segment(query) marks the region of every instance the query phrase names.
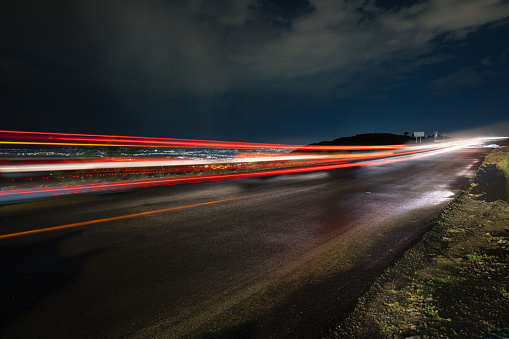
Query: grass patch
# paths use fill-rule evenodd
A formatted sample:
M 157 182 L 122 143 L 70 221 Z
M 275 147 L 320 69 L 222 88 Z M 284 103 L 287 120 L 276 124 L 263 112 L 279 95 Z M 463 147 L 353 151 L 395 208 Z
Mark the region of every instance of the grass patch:
M 470 253 L 465 255 L 468 261 L 480 261 L 494 259 L 497 257 L 488 255 L 485 253 Z

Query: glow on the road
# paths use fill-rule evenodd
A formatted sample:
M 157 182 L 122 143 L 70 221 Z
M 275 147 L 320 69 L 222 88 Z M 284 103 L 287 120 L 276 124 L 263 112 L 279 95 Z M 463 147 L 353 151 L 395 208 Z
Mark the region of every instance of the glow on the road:
M 0 235 L 0 239 L 16 237 L 26 235 L 46 232 L 71 228 L 106 222 L 142 216 L 173 211 L 207 205 L 220 203 L 262 196 L 279 193 L 314 187 L 324 185 L 322 184 L 317 184 L 294 188 L 275 191 L 268 192 L 257 194 L 213 201 L 174 207 L 150 211 L 131 214 L 107 218 L 86 221 L 51 227 L 20 232 L 2 235 Z

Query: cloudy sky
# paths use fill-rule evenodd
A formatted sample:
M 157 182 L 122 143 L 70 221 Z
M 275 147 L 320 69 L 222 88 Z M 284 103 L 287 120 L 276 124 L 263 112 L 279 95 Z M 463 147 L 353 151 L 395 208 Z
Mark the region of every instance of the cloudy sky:
M 508 135 L 509 107 L 509 1 L 505 0 L 74 0 L 1 0 L 0 5 L 0 129 L 57 132 L 67 132 L 262 142 L 306 143 L 371 132 L 450 132 L 489 126 L 484 129 Z

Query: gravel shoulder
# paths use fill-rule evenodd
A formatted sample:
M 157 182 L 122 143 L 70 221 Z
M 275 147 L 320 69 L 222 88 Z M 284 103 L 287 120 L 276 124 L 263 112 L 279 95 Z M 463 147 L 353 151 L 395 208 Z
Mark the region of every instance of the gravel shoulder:
M 478 188 L 480 181 L 477 177 L 470 187 L 434 221 L 431 229 L 418 244 L 411 248 L 393 265 L 384 272 L 365 295 L 361 297 L 355 309 L 327 337 L 332 338 L 509 338 L 509 204 L 502 200 L 490 201 Z M 509 146 L 491 151 L 481 166 L 480 171 L 495 165 L 498 177 L 503 173 L 508 178 Z M 509 181 L 505 179 L 507 189 Z

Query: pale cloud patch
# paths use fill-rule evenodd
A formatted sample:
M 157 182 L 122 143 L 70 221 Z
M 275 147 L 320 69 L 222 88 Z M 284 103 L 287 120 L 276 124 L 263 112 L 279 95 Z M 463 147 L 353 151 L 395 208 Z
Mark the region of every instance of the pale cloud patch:
M 259 82 L 267 81 L 271 83 L 271 88 L 289 86 L 293 89 L 300 87 L 292 80 L 307 79 L 301 84 L 304 90 L 311 81 L 310 77 L 316 77 L 316 86 L 312 88 L 321 92 L 350 82 L 356 75 L 368 73 L 373 76 L 381 72 L 380 68 L 393 69 L 397 72 L 403 72 L 409 60 L 418 60 L 433 52 L 437 46 L 434 40 L 443 35 L 447 39 L 460 40 L 483 25 L 501 20 L 509 16 L 509 3 L 499 0 L 436 0 L 418 3 L 404 8 L 388 10 L 377 7 L 374 1 L 353 1 L 315 0 L 310 2 L 314 9 L 312 14 L 294 20 L 292 29 L 261 45 L 258 52 L 249 55 L 241 54 L 233 56 L 236 63 L 246 66 L 247 78 Z
M 441 33 L 449 32 L 451 33 L 479 26 L 495 21 L 501 20 L 509 16 L 509 6 L 507 2 L 502 0 L 436 0 L 427 2 L 427 9 L 422 15 L 415 19 L 427 29 Z
M 97 64 L 89 65 L 90 74 L 109 87 L 118 90 L 125 88 L 163 95 L 192 96 L 206 95 L 219 96 L 236 91 L 246 92 L 261 91 L 299 91 L 309 93 L 330 93 L 346 86 L 362 74 L 365 83 L 389 73 L 397 74 L 416 71 L 420 65 L 443 61 L 444 57 L 435 57 L 439 38 L 461 40 L 484 25 L 499 22 L 509 16 L 509 2 L 502 0 L 433 0 L 417 2 L 402 8 L 386 8 L 378 6 L 375 0 L 310 0 L 300 14 L 280 19 L 280 13 L 270 12 L 270 8 L 255 0 L 146 0 L 112 0 L 108 1 L 88 0 L 77 0 L 72 4 L 78 8 L 73 14 L 81 35 L 62 42 L 73 44 L 83 41 L 97 57 Z

